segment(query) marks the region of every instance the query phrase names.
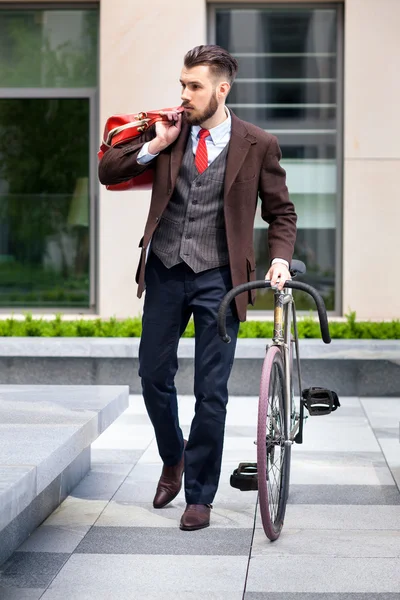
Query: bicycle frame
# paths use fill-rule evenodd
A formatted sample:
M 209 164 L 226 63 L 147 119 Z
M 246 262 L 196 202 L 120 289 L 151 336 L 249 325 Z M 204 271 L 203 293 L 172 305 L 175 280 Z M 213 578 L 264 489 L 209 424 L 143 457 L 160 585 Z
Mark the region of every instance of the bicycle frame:
M 301 426 L 303 419 L 303 413 L 301 405 L 300 407 L 300 413 L 297 413 L 294 398 L 292 363 L 290 359 L 290 348 L 294 341 L 296 352 L 297 366 L 299 385 L 299 390 L 302 390 L 301 381 L 300 361 L 296 312 L 292 288 L 285 288 L 281 291 L 275 288 L 274 299 L 274 322 L 273 345 L 279 346 L 283 355 L 283 359 L 285 372 L 285 435 L 287 435 L 286 441 L 293 444 Z M 294 339 L 292 341 L 292 322 L 293 324 Z M 301 434 L 298 440 L 301 444 L 302 438 Z
M 321 334 L 324 343 L 329 344 L 331 340 L 324 301 L 318 292 L 311 285 L 291 280 L 287 280 L 284 288 L 281 292 L 274 286 L 275 292 L 274 325 L 273 345 L 279 346 L 281 352 L 285 371 L 285 414 L 285 433 L 286 443 L 302 443 L 302 436 L 304 416 L 304 402 L 302 396 L 302 392 L 298 335 L 295 307 L 292 290 L 297 289 L 307 293 L 314 299 L 318 312 Z M 231 339 L 226 330 L 226 313 L 229 303 L 239 294 L 255 289 L 271 288 L 270 281 L 261 280 L 250 282 L 234 287 L 222 300 L 218 313 L 217 320 L 218 332 L 223 342 L 229 343 Z M 300 412 L 291 411 L 294 401 L 291 388 L 293 375 L 290 357 L 290 347 L 292 343 L 291 333 L 293 323 L 293 334 L 296 351 L 297 369 L 299 381 L 300 403 Z M 329 407 L 333 401 L 330 397 Z

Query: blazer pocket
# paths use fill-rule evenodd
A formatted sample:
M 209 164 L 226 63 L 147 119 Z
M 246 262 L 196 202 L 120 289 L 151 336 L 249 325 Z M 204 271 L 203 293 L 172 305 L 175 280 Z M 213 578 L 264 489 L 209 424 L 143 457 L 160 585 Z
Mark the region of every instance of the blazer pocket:
M 256 178 L 256 173 L 253 165 L 249 164 L 251 165 L 244 166 L 240 169 L 235 178 L 234 183 L 244 183 L 252 181 Z

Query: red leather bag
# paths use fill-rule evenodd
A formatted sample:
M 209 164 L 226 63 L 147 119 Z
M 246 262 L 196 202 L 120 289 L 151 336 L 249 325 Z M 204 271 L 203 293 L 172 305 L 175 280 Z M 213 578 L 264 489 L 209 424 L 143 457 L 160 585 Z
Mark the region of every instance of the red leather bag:
M 161 115 L 160 112 L 173 110 L 179 112 L 183 111 L 183 107 L 175 107 L 137 113 L 138 114 L 123 114 L 110 116 L 107 121 L 104 130 L 103 139 L 98 154 L 99 161 L 109 149 L 130 141 L 136 138 L 158 121 L 168 120 L 167 115 Z M 115 191 L 121 191 L 133 189 L 150 189 L 153 181 L 153 169 L 147 169 L 143 174 L 122 183 L 111 185 L 106 185 L 107 189 Z

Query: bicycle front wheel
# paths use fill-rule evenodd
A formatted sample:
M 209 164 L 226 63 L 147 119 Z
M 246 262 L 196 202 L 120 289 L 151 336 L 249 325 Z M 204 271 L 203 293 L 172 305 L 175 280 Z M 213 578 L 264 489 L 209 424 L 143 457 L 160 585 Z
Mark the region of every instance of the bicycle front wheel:
M 259 503 L 263 527 L 266 535 L 272 542 L 279 537 L 283 525 L 289 489 L 291 444 L 286 442 L 288 437 L 286 429 L 285 412 L 285 399 L 286 393 L 283 361 L 280 349 L 276 346 L 272 346 L 268 349 L 263 365 L 260 388 L 257 435 L 257 463 Z

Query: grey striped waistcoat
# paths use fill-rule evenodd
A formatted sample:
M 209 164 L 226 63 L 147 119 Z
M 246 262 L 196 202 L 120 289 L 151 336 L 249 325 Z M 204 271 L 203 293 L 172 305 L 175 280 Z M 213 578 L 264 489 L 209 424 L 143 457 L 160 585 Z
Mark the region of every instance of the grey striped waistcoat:
M 209 269 L 225 265 L 229 263 L 223 207 L 224 178 L 226 166 L 227 146 L 202 174 L 198 173 L 194 161 L 191 135 L 188 142 L 173 194 L 153 236 L 151 245 L 152 249 L 166 267 L 170 268 L 184 261 L 196 273 Z

